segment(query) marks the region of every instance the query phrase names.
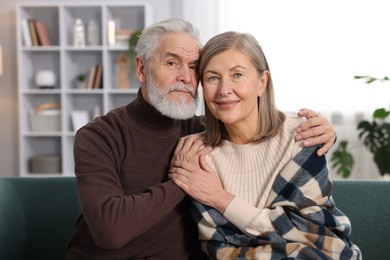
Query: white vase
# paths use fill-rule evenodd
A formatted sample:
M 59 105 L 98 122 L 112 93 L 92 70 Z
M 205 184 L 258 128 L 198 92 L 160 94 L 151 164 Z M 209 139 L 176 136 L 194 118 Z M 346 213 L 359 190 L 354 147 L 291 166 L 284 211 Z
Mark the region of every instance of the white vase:
M 86 43 L 85 27 L 81 19 L 79 18 L 77 18 L 74 23 L 73 32 L 73 46 L 76 47 L 85 47 Z
M 35 76 L 35 81 L 36 85 L 40 88 L 54 88 L 54 87 L 56 83 L 56 77 L 53 71 L 49 70 L 41 70 L 40 72 L 39 70 Z

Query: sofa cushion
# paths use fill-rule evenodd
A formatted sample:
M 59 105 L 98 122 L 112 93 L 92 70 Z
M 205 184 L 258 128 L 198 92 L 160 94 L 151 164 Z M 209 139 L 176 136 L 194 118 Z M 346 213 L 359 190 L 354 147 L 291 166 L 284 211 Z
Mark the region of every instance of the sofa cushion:
M 347 215 L 351 221 L 352 227 L 351 240 L 361 249 L 364 260 L 375 260 L 384 259 L 390 255 L 390 249 L 389 245 L 390 241 L 390 181 L 376 180 L 338 180 L 334 182 L 334 188 L 333 197 L 337 207 Z

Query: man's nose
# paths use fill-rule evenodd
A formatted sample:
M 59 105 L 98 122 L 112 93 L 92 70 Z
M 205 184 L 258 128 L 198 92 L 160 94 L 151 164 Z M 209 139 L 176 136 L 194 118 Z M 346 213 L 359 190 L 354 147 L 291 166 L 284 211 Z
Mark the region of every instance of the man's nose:
M 191 83 L 192 77 L 192 73 L 193 73 L 191 69 L 187 66 L 183 66 L 178 70 L 180 70 L 179 73 L 178 79 L 184 83 L 187 84 Z

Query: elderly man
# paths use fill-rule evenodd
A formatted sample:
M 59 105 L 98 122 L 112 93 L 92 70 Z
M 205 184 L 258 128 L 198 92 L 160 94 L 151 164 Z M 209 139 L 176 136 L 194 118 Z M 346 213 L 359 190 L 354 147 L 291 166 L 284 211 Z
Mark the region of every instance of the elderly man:
M 168 171 L 175 147 L 180 137 L 203 131 L 200 117 L 194 116 L 196 110 L 198 81 L 197 66 L 201 47 L 198 30 L 185 20 L 173 19 L 151 25 L 143 31 L 137 46 L 136 73 L 142 85 L 136 99 L 127 105 L 110 111 L 107 115 L 97 118 L 79 130 L 75 138 L 74 154 L 77 188 L 81 214 L 77 221 L 75 229 L 69 241 L 67 259 L 202 259 L 197 238 L 197 228 L 190 214 L 186 194 L 168 178 Z M 299 139 L 306 139 L 308 145 L 324 143 L 322 152 L 326 152 L 333 144 L 335 135 L 329 122 L 324 117 L 315 117 L 305 122 L 300 128 Z M 302 115 L 309 118 L 315 113 L 309 110 L 303 110 Z

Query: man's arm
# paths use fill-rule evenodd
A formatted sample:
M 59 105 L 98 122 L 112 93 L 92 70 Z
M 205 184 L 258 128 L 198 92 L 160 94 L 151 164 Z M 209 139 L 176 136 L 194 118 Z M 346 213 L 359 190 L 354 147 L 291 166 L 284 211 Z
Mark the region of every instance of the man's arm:
M 298 135 L 294 136 L 296 141 L 303 141 L 304 146 L 308 147 L 320 144 L 323 146 L 317 151 L 317 155 L 321 156 L 329 151 L 332 146 L 333 146 L 337 139 L 336 134 L 331 123 L 324 117 L 316 114 L 314 111 L 307 109 L 303 108 L 298 112 L 298 116 L 307 118 L 308 120 L 297 127 L 296 131 Z
M 121 248 L 127 243 L 161 222 L 183 199 L 185 195 L 183 191 L 170 181 L 154 185 L 149 187 L 142 192 L 126 195 L 118 175 L 118 169 L 121 163 L 121 147 L 116 145 L 107 137 L 116 133 L 108 132 L 104 137 L 88 128 L 79 131 L 76 136 L 74 149 L 76 180 L 79 203 L 81 211 L 89 227 L 92 237 L 99 246 L 106 249 L 114 249 Z

